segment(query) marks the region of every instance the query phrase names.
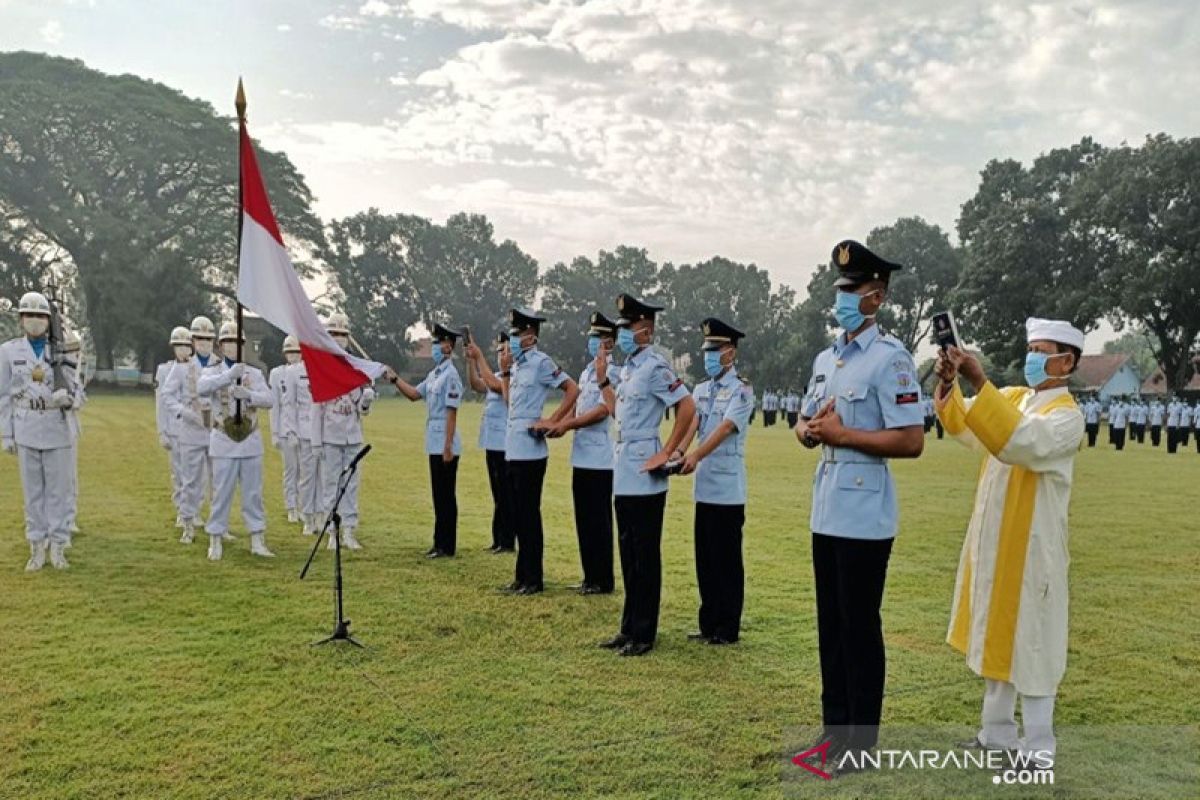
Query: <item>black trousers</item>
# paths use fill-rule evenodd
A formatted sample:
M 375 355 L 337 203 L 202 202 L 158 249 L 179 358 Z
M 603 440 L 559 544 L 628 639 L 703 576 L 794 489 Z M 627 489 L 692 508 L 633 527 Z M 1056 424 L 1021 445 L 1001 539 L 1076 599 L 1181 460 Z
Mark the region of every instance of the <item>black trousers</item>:
M 1094 422 L 1092 423 L 1086 423 L 1085 428 L 1089 446 L 1094 448 L 1099 429 L 1099 422 Z
M 787 412 L 787 419 L 789 428 L 794 428 L 798 421 L 799 416 L 798 412 Z
M 944 435 L 944 429 L 941 421 L 939 417 L 935 417 L 934 422 L 936 429 L 938 440 L 943 439 Z
M 652 644 L 656 639 L 661 591 L 661 535 L 667 495 L 665 491 L 660 494 L 616 496 L 615 505 L 621 568 L 625 593 L 620 632 L 633 641 Z
M 1162 431 L 1161 425 L 1150 425 L 1150 432 L 1152 446 L 1156 447 L 1160 445 L 1161 429 Z
M 459 457 L 454 457 L 450 463 L 444 462 L 441 454 L 429 455 L 430 472 L 435 518 L 433 544 L 434 548 L 450 555 L 454 555 L 456 551 L 457 514 L 456 489 L 456 480 Z
M 775 425 L 776 415 L 776 410 L 764 410 L 764 427 L 769 427 Z
M 923 420 L 923 430 L 925 434 L 929 433 L 933 426 L 933 417 L 926 416 Z
M 1183 447 L 1187 447 L 1189 442 L 1190 428 L 1182 426 L 1178 428 L 1180 440 Z
M 885 653 L 880 612 L 888 563 L 894 540 L 860 540 L 814 533 L 812 543 L 822 687 L 822 708 L 824 727 L 854 749 L 869 749 L 877 743 L 886 671 Z
M 548 458 L 533 460 L 508 461 L 506 466 L 511 488 L 518 553 L 516 561 L 515 580 L 519 585 L 539 588 L 543 588 L 543 529 L 541 511 L 541 496 Z
M 1176 451 L 1179 439 L 1178 434 L 1178 428 L 1174 426 L 1167 426 L 1167 445 L 1168 453 L 1175 453 Z
M 572 489 L 575 521 L 583 575 L 582 583 L 610 593 L 614 587 L 613 546 L 613 470 L 591 469 L 575 467 L 572 476 Z
M 694 533 L 697 580 L 700 597 L 699 628 L 702 635 L 719 637 L 732 641 L 739 639 L 740 623 L 744 601 L 744 573 L 742 553 L 742 540 L 744 520 L 744 505 L 722 505 L 698 502 L 695 506 Z
M 1112 437 L 1114 445 L 1118 451 L 1123 450 L 1126 438 L 1126 428 L 1117 428 L 1112 430 Z
M 1195 430 L 1195 438 L 1194 436 L 1197 452 L 1200 453 L 1200 429 Z
M 490 488 L 494 506 L 492 521 L 492 547 L 515 548 L 515 533 L 511 495 L 511 489 L 507 476 L 505 451 L 486 450 L 486 463 Z

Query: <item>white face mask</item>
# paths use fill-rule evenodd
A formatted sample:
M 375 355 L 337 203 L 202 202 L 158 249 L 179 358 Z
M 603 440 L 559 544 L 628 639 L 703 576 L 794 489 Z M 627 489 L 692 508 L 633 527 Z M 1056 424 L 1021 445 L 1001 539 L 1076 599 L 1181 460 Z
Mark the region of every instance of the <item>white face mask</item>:
M 238 346 L 236 341 L 226 341 L 221 343 L 221 350 L 224 357 L 231 360 L 235 360 L 237 357 L 237 348 Z
M 40 316 L 24 316 L 21 321 L 23 329 L 30 337 L 37 338 L 44 336 L 48 328 L 49 322 L 47 318 Z
M 337 344 L 344 350 L 348 349 L 349 345 L 349 339 L 348 335 L 336 334 L 332 336 L 332 337 Z
M 188 360 L 192 354 L 192 347 L 185 345 L 176 345 L 173 349 L 176 359 L 181 362 Z
M 299 363 L 301 359 L 301 354 L 293 352 L 289 352 L 284 354 L 285 362 L 290 365 Z
M 194 339 L 194 346 L 196 354 L 205 358 L 211 356 L 213 349 L 213 341 L 210 339 Z

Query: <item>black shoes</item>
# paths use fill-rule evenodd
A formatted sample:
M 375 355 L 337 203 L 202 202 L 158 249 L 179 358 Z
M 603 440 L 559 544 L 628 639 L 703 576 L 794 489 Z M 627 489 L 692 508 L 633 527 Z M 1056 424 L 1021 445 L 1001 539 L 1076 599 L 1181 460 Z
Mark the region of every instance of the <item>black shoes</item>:
M 580 595 L 587 595 L 610 594 L 614 591 L 610 588 L 604 588 L 595 584 L 583 583 L 578 586 L 577 590 Z
M 505 593 L 514 594 L 523 589 L 523 584 L 514 580 L 513 582 L 499 588 L 499 591 Z
M 443 551 L 437 549 L 433 549 L 427 553 L 425 557 L 428 559 L 447 558 L 452 557 L 452 555 Z
M 621 633 L 611 639 L 600 643 L 598 646 L 605 649 L 618 649 L 622 648 L 630 642 L 629 638 Z
M 524 585 L 514 593 L 519 595 L 523 595 L 527 596 L 542 593 L 545 588 L 541 585 Z
M 718 646 L 723 645 L 731 645 L 737 643 L 737 639 L 732 639 L 720 636 L 707 637 L 707 643 L 710 645 L 714 645 Z
M 699 631 L 687 633 L 687 639 L 691 641 L 709 642 L 710 637 L 709 635 Z
M 630 641 L 618 651 L 619 655 L 625 657 L 634 657 L 646 655 L 653 649 L 653 644 L 646 642 L 636 642 Z

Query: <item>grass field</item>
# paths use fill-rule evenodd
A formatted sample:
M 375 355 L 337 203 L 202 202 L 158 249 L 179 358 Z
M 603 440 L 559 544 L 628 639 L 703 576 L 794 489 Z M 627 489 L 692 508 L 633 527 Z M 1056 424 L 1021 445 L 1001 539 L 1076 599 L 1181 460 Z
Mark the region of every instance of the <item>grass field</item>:
M 554 442 L 544 498 L 547 592 L 535 597 L 510 597 L 495 590 L 511 579 L 512 557 L 488 554 L 490 505 L 482 453 L 474 448 L 480 406 L 463 409 L 464 457 L 459 472 L 459 558 L 426 562 L 432 527 L 421 405 L 380 401 L 367 426 L 374 450 L 364 466 L 361 538 L 367 550 L 347 556 L 347 614 L 367 650 L 309 647 L 331 629 L 330 560 L 324 553 L 307 581 L 296 579 L 311 542 L 284 521 L 277 453 L 267 451 L 269 538 L 276 560 L 251 558 L 243 528 L 219 565 L 206 562 L 204 544 L 177 544 L 164 453 L 157 447 L 150 396 L 94 396 L 83 417 L 81 527 L 68 571 L 26 575 L 20 491 L 15 458 L 0 463 L 0 798 L 551 797 L 780 797 L 785 730 L 819 721 L 819 687 L 807 521 L 814 454 L 799 448 L 786 428 L 752 428 L 748 445 L 750 493 L 745 530 L 747 589 L 743 642 L 733 648 L 687 643 L 697 605 L 692 552 L 690 478 L 673 482 L 664 535 L 664 595 L 658 648 L 647 658 L 622 660 L 594 644 L 616 631 L 621 596 L 579 597 L 564 588 L 580 577 L 571 510 L 567 440 Z M 1071 518 L 1072 645 L 1056 718 L 1061 725 L 1195 724 L 1200 714 L 1200 455 L 1133 445 L 1121 454 L 1106 447 L 1079 454 Z M 885 724 L 970 724 L 977 720 L 981 683 L 943 642 L 957 559 L 974 489 L 977 458 L 952 442 L 930 439 L 920 461 L 895 463 L 903 520 L 891 564 L 884 614 L 889 658 Z

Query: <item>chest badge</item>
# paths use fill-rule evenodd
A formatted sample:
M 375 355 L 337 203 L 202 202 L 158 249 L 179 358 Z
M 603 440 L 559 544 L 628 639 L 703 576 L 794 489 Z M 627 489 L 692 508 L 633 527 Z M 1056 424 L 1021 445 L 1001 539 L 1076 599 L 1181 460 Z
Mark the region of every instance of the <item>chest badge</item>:
M 31 375 L 33 381 L 38 383 L 42 382 L 46 374 L 44 368 L 39 364 L 33 368 Z
M 843 359 L 839 359 L 835 362 L 835 366 L 840 368 L 840 367 L 844 366 L 844 362 L 845 363 Z

